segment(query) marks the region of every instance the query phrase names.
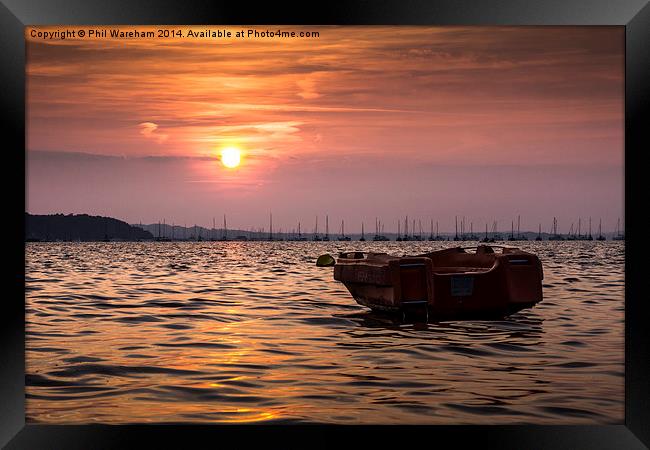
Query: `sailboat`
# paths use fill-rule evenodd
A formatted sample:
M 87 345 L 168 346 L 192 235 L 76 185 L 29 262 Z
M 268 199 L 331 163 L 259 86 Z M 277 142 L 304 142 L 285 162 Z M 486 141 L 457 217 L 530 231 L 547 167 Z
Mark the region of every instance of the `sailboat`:
M 297 240 L 300 241 L 307 241 L 307 239 L 306 237 L 302 235 L 301 230 L 301 223 L 299 220 L 298 225 L 298 233 Z
M 439 232 L 439 225 L 438 221 L 436 221 L 436 225 L 435 229 L 436 229 L 435 235 L 433 235 L 433 228 L 432 229 L 431 235 L 429 239 L 431 241 L 442 241 L 447 239 L 440 237 Z M 431 226 L 433 227 L 433 222 L 432 220 L 432 224 Z
M 493 242 L 502 241 L 502 237 L 501 236 L 497 231 L 498 226 L 497 221 L 495 221 L 493 222 L 492 231 L 492 239 L 495 241 Z
M 453 239 L 455 241 L 459 241 L 461 240 L 458 234 L 458 218 L 459 217 L 455 216 L 455 235 Z
M 494 238 L 490 238 L 488 234 L 488 225 L 486 221 L 485 228 L 485 236 L 482 240 L 482 242 L 491 243 L 489 242 L 494 242 Z
M 554 241 L 563 241 L 564 239 L 565 238 L 558 234 L 557 229 L 557 220 L 554 216 L 553 221 L 553 233 L 549 238 L 549 240 Z
M 473 222 L 470 222 L 470 234 L 469 239 L 475 241 L 479 241 L 479 237 L 473 233 Z
M 541 222 L 539 225 L 539 229 L 537 237 L 534 239 L 537 241 L 542 241 L 541 232 Z
M 525 236 L 522 236 L 520 232 L 520 217 L 518 214 L 518 222 L 517 233 L 517 237 L 519 241 L 526 241 L 529 239 Z
M 388 238 L 382 234 L 382 230 L 381 221 L 379 221 L 376 217 L 376 233 L 374 237 L 373 236 L 373 241 L 389 241 L 389 238 Z
M 587 237 L 586 236 L 586 240 L 591 241 L 593 240 L 593 237 L 591 231 L 591 216 L 589 219 L 589 233 Z
M 613 240 L 619 241 L 623 241 L 625 240 L 625 236 L 624 233 L 621 233 L 620 228 L 620 217 L 617 222 L 617 229 L 616 234 L 613 238 Z
M 366 241 L 365 236 L 364 224 L 362 221 L 362 231 L 360 241 Z
M 585 237 L 582 235 L 581 230 L 581 218 L 579 218 L 578 222 L 577 239 L 578 240 L 583 240 Z
M 575 233 L 574 232 L 574 224 L 572 223 L 568 234 L 567 236 L 567 240 L 577 240 L 577 237 Z
M 161 226 L 160 221 L 158 225 L 159 225 L 158 236 L 157 241 L 162 242 L 168 242 L 172 240 L 170 238 L 166 236 L 165 227 L 166 229 L 165 221 L 163 218 L 162 230 L 162 234 L 161 231 Z
M 408 241 L 412 240 L 408 233 L 408 216 L 405 217 L 404 228 L 404 234 L 402 238 L 402 241 Z
M 508 239 L 508 241 L 516 241 L 514 234 L 514 221 L 512 221 L 511 224 L 511 234 Z
M 316 216 L 314 233 L 313 240 L 314 241 L 320 241 L 323 239 L 319 236 L 318 231 L 318 216 Z
M 226 215 L 224 214 L 223 228 L 222 233 L 222 237 L 219 239 L 222 241 L 226 241 L 228 240 L 227 235 L 227 230 Z
M 328 220 L 328 215 L 326 215 L 326 227 L 325 236 L 321 239 L 324 241 L 330 241 L 329 235 Z
M 422 233 L 421 220 L 418 220 L 418 228 L 419 232 L 417 236 L 414 236 L 415 240 L 418 241 L 422 241 Z M 413 221 L 413 225 L 415 225 L 415 221 Z
M 602 219 L 600 219 L 599 222 L 599 234 L 596 240 L 601 241 L 605 241 L 606 239 L 602 234 Z
M 349 241 L 352 239 L 344 234 L 344 222 L 342 219 L 341 230 L 341 235 L 338 239 L 338 241 Z

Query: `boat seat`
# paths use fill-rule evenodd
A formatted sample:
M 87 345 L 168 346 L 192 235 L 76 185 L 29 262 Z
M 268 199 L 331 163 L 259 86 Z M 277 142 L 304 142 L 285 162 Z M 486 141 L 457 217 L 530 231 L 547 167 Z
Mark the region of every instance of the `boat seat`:
M 484 272 L 489 271 L 492 267 L 433 267 L 433 273 L 436 274 L 461 273 L 470 272 Z

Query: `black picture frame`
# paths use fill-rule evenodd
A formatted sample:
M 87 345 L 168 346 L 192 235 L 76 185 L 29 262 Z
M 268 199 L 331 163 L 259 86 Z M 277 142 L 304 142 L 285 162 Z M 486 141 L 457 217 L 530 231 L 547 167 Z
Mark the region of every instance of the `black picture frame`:
M 366 446 L 392 437 L 404 442 L 415 442 L 416 436 L 431 444 L 443 441 L 463 447 L 469 444 L 517 449 L 548 448 L 643 448 L 650 445 L 650 403 L 648 302 L 641 277 L 645 268 L 642 254 L 643 232 L 640 206 L 646 190 L 640 182 L 644 168 L 641 159 L 650 147 L 647 129 L 650 99 L 650 7 L 647 0 L 610 1 L 606 0 L 499 1 L 463 0 L 414 1 L 410 0 L 332 2 L 319 4 L 283 5 L 271 1 L 257 6 L 246 2 L 172 1 L 22 0 L 1 0 L 0 7 L 1 82 L 0 95 L 5 160 L 9 162 L 3 181 L 10 236 L 5 237 L 5 255 L 11 274 L 5 273 L 10 286 L 2 301 L 2 346 L 0 396 L 0 444 L 9 448 L 129 448 L 139 442 L 147 447 L 161 446 L 227 445 L 225 438 L 237 438 L 238 446 L 259 439 L 286 447 L 322 445 L 339 445 L 339 440 L 355 434 L 362 437 Z M 388 25 L 403 24 L 452 25 L 616 25 L 625 27 L 626 42 L 625 115 L 625 227 L 626 240 L 625 293 L 625 424 L 609 426 L 423 426 L 412 427 L 268 426 L 142 425 L 116 426 L 90 425 L 76 426 L 25 425 L 24 371 L 25 297 L 24 196 L 17 193 L 16 183 L 25 183 L 25 107 L 25 53 L 24 26 L 63 24 L 207 24 L 329 24 Z

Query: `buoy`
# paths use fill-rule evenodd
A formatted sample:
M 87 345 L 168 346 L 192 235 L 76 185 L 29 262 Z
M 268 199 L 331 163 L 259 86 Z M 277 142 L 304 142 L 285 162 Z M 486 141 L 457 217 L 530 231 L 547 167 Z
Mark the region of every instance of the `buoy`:
M 332 266 L 335 264 L 335 260 L 331 255 L 327 254 L 322 254 L 324 255 L 319 256 L 316 263 L 316 266 L 321 267 L 327 267 Z

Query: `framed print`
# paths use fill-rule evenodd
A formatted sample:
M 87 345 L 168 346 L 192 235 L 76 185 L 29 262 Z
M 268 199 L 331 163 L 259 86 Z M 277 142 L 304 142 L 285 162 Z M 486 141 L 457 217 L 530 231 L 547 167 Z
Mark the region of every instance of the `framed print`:
M 489 442 L 501 448 L 642 448 L 648 445 L 647 309 L 641 281 L 641 158 L 649 143 L 645 130 L 650 59 L 647 1 L 616 3 L 578 1 L 542 5 L 505 2 L 344 3 L 309 9 L 268 5 L 259 8 L 191 3 L 5 2 L 0 6 L 4 120 L 10 166 L 6 189 L 9 202 L 11 293 L 5 300 L 1 443 L 9 448 L 107 448 L 135 446 L 135 441 L 185 446 L 229 438 L 297 446 L 317 439 L 333 443 L 358 433 L 371 442 L 407 435 L 466 446 Z

